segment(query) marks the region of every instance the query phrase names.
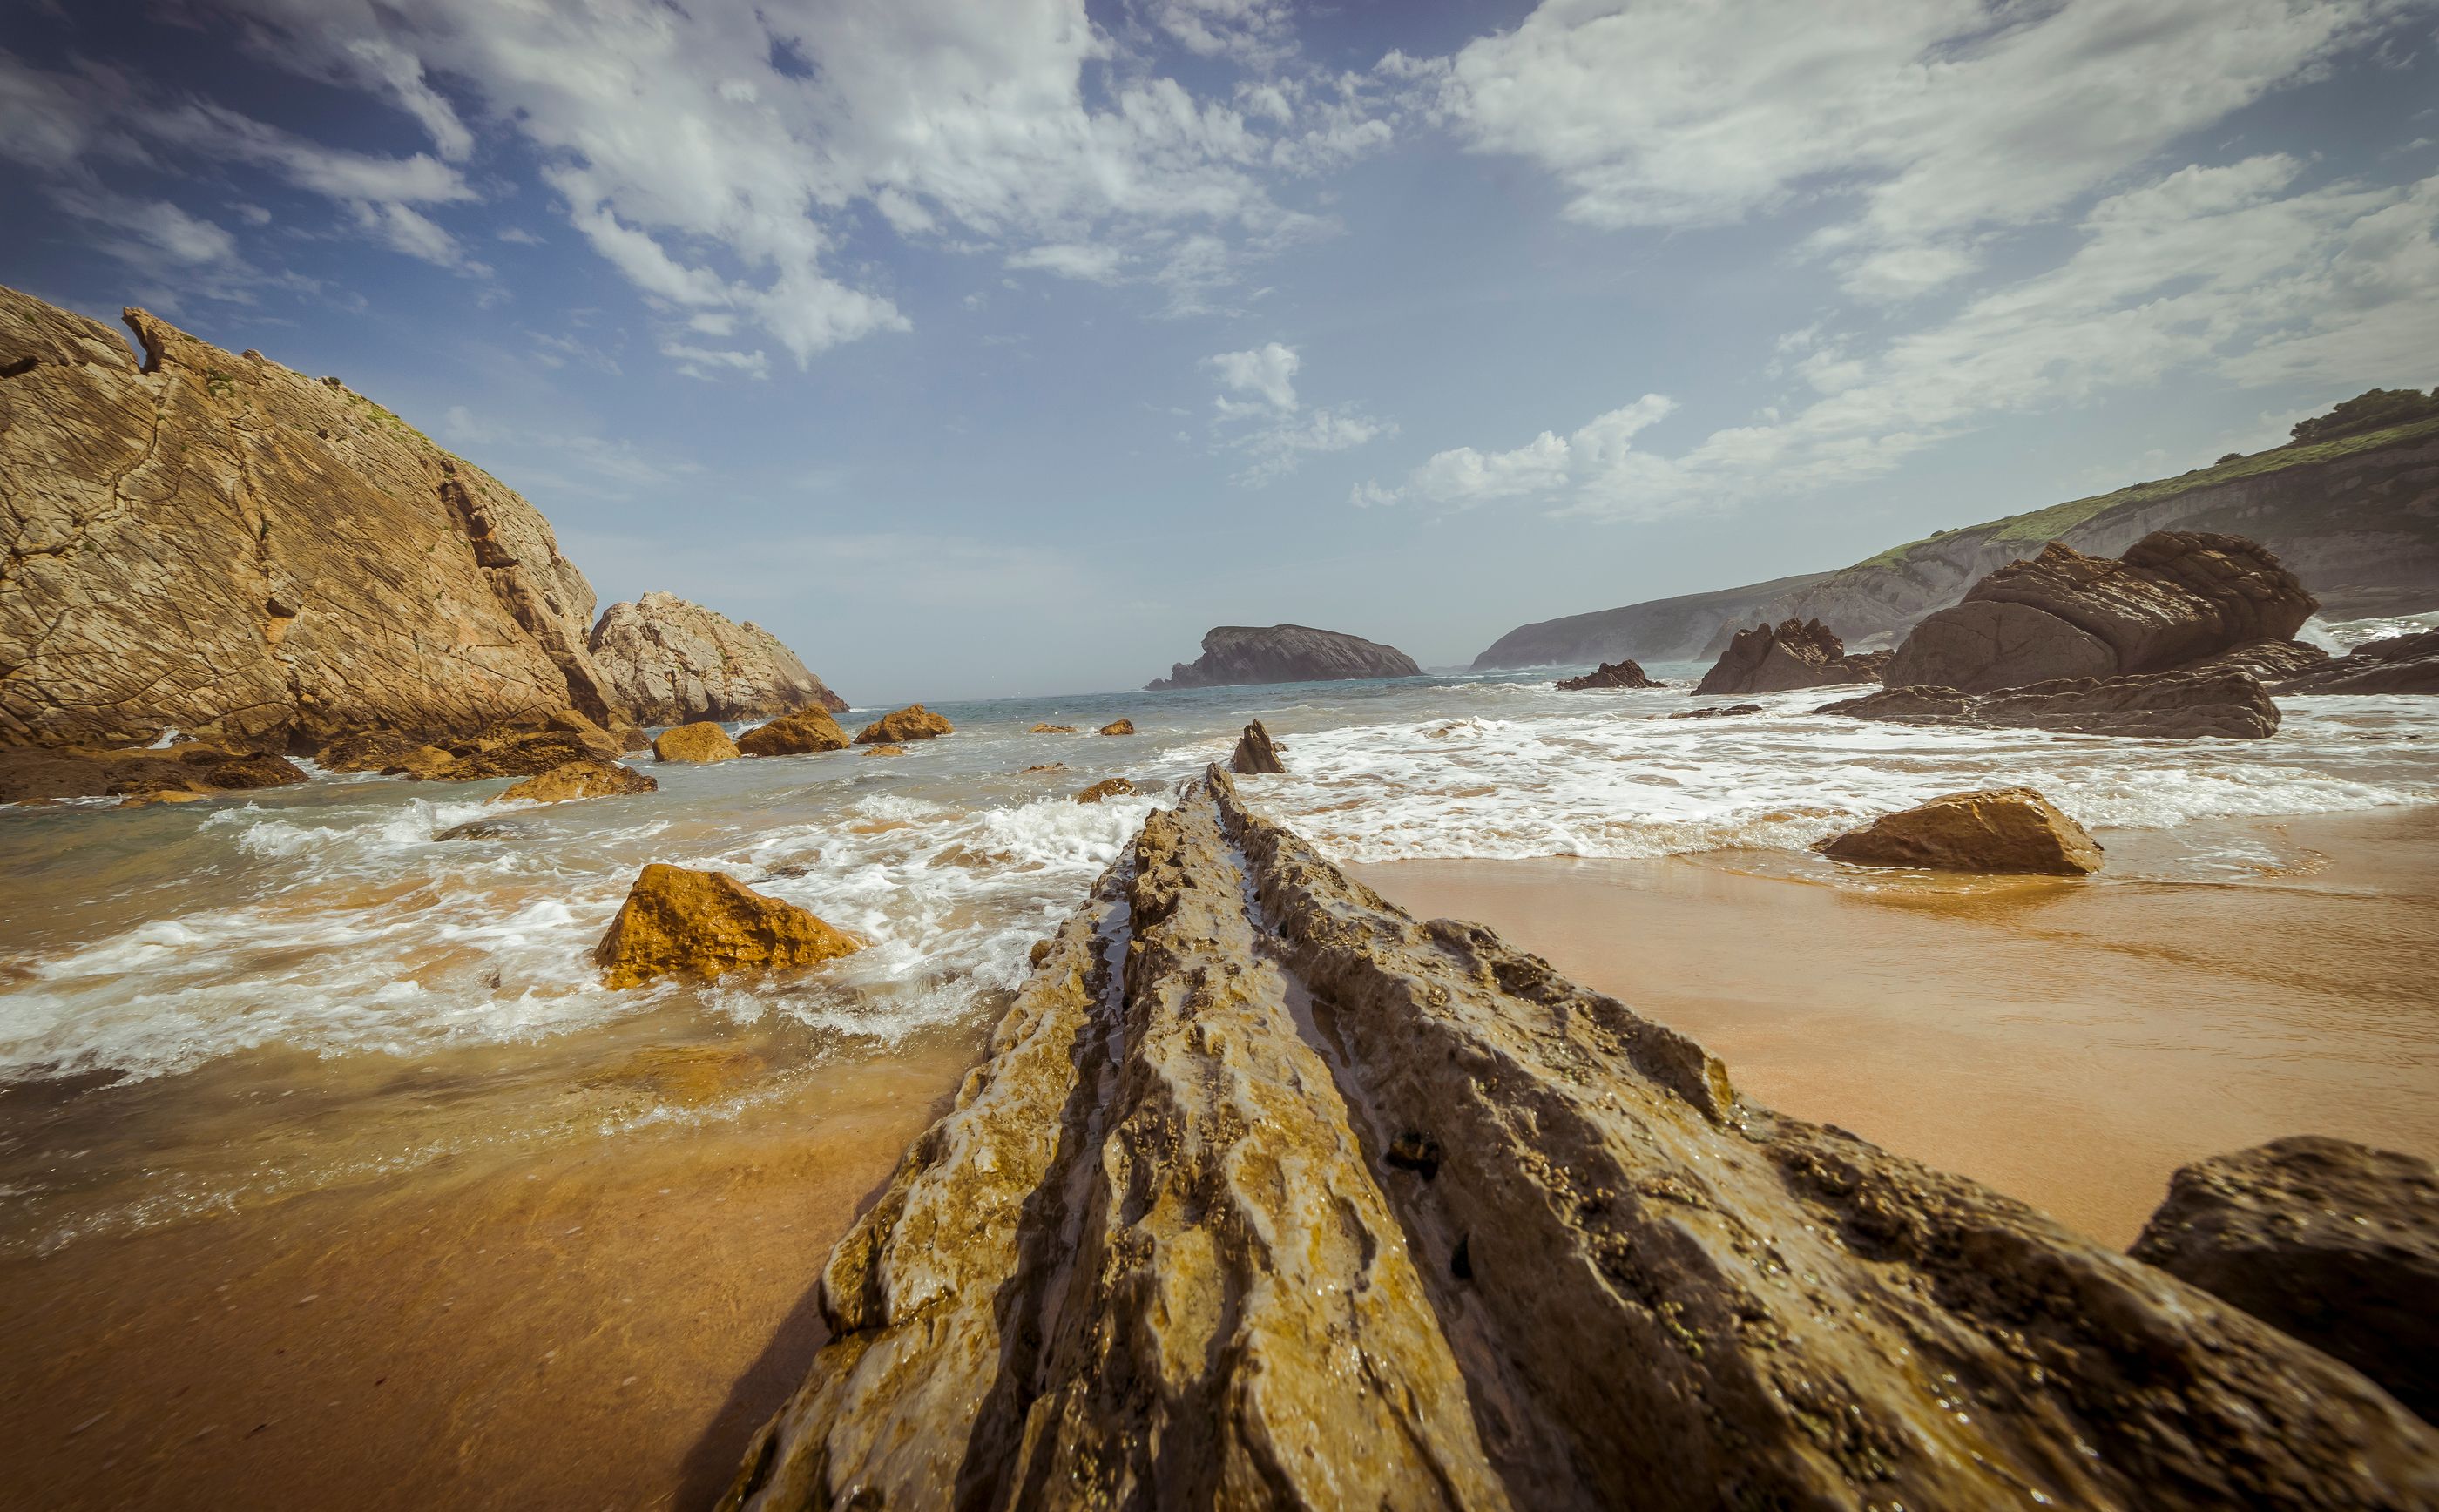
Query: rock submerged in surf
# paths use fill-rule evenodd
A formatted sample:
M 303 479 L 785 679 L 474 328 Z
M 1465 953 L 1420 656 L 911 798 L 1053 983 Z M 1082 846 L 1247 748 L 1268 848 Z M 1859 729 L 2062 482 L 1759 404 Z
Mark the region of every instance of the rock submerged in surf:
M 1136 734 L 1136 728 L 1130 718 L 1121 718 L 1099 728 L 1097 734 L 1104 737 L 1114 737 L 1132 736 Z
M 1245 725 L 1232 756 L 1231 770 L 1239 774 L 1285 774 L 1285 769 L 1279 757 L 1278 750 L 1265 726 L 1257 720 Z
M 654 863 L 646 865 L 595 952 L 608 987 L 620 989 L 671 975 L 708 981 L 739 969 L 803 968 L 854 952 L 862 944 L 799 906 L 757 893 L 722 873 Z
M 1143 830 L 1049 942 L 956 1098 L 821 1267 L 815 1296 L 829 1334 L 801 1389 L 751 1446 L 723 1505 L 763 1512 L 827 1506 L 1541 1507 L 2424 1507 L 2439 1498 L 2439 1436 L 2352 1369 L 2163 1272 L 2109 1250 L 1998 1194 L 1742 1098 L 1701 1047 L 1471 925 L 1411 918 L 1248 808 L 1215 768 Z
M 893 712 L 866 726 L 855 738 L 855 744 L 869 746 L 897 745 L 911 741 L 926 740 L 953 733 L 953 726 L 947 719 L 930 711 L 920 703 Z
M 665 730 L 652 740 L 652 749 L 656 759 L 664 762 L 703 764 L 739 758 L 740 750 L 719 724 L 711 721 L 699 721 Z
M 619 763 L 587 759 L 564 764 L 519 781 L 490 800 L 495 804 L 517 802 L 549 803 L 654 792 L 658 790 L 658 779 Z
M 1880 817 L 1869 826 L 1825 840 L 1814 848 L 1829 858 L 1857 865 L 1971 872 L 2085 875 L 2102 868 L 2104 850 L 2079 824 L 2033 789 L 2015 787 L 1946 795 L 1914 808 Z
M 744 733 L 735 741 L 740 753 L 752 756 L 771 756 L 822 753 L 846 749 L 851 741 L 828 709 L 808 708 L 776 719 Z
M 1091 785 L 1077 794 L 1076 801 L 1080 804 L 1098 804 L 1112 797 L 1133 795 L 1143 791 L 1130 779 L 1121 776 L 1110 778 Z
M 1665 687 L 1665 684 L 1650 679 L 1640 665 L 1631 658 L 1613 664 L 1603 663 L 1592 673 L 1557 682 L 1558 690 L 1574 691 L 1621 689 L 1644 689 Z

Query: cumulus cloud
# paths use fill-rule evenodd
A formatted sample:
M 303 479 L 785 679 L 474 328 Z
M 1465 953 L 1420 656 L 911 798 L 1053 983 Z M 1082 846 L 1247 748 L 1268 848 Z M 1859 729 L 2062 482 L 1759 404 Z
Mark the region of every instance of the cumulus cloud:
M 1647 459 L 1632 450 L 1631 438 L 1640 431 L 1666 417 L 1676 404 L 1664 395 L 1648 394 L 1634 402 L 1601 415 L 1565 437 L 1546 430 L 1520 447 L 1490 453 L 1466 445 L 1435 453 L 1395 487 L 1367 481 L 1355 487 L 1349 501 L 1361 508 L 1417 502 L 1461 509 L 1508 500 L 1613 495 L 1647 467 Z
M 1222 445 L 1247 458 L 1234 480 L 1244 486 L 1266 486 L 1294 471 L 1308 456 L 1348 450 L 1398 433 L 1396 422 L 1373 418 L 1355 405 L 1304 409 L 1293 383 L 1303 363 L 1297 348 L 1274 341 L 1252 349 L 1216 354 L 1202 361 L 1223 391 L 1215 398 L 1215 427 L 1220 431 Z
M 1255 349 L 1218 354 L 1205 359 L 1205 365 L 1215 370 L 1222 386 L 1235 393 L 1252 393 L 1270 407 L 1291 411 L 1298 406 L 1292 381 L 1301 362 L 1296 349 L 1273 341 Z M 1224 415 L 1229 405 L 1237 402 L 1223 396 L 1220 401 Z

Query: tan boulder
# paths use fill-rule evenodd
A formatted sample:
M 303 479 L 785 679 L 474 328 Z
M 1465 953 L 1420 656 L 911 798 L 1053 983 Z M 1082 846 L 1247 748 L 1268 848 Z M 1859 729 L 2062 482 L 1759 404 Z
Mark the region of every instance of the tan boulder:
M 493 797 L 494 804 L 523 801 L 549 803 L 586 798 L 657 792 L 657 779 L 622 764 L 591 760 L 567 763 L 524 779 Z
M 893 743 L 884 743 L 867 747 L 863 753 L 863 757 L 893 757 L 901 756 L 907 754 L 903 746 Z
M 1130 719 L 1122 718 L 1103 726 L 1097 732 L 1100 736 L 1109 737 L 1133 736 L 1137 733 L 1135 727 Z
M 739 750 L 746 756 L 766 756 L 821 753 L 844 749 L 850 741 L 828 709 L 807 708 L 773 720 L 744 733 L 735 741 Z
M 1232 756 L 1231 770 L 1238 774 L 1284 774 L 1285 769 L 1279 758 L 1278 751 L 1265 726 L 1257 720 L 1244 727 Z
M 1040 734 L 1079 734 L 1077 727 L 1068 725 L 1038 722 L 1027 733 Z
M 1112 797 L 1134 795 L 1142 791 L 1130 779 L 1123 777 L 1113 777 L 1091 785 L 1077 794 L 1076 801 L 1080 804 L 1096 804 Z
M 894 744 L 933 738 L 953 733 L 953 727 L 948 720 L 917 703 L 896 711 L 870 724 L 857 736 L 855 743 L 865 745 Z
M 737 759 L 740 751 L 719 724 L 707 720 L 664 730 L 651 743 L 655 758 L 665 762 L 707 763 Z
M 1824 841 L 1814 847 L 1828 858 L 1860 865 L 1962 871 L 2085 875 L 2101 869 L 2104 850 L 2082 827 L 2032 789 L 2017 787 L 1947 795 L 1877 820 L 1872 825 Z
M 671 974 L 708 980 L 738 969 L 799 968 L 854 952 L 861 943 L 802 908 L 752 891 L 724 874 L 655 863 L 646 865 L 595 952 L 608 987 L 620 989 Z

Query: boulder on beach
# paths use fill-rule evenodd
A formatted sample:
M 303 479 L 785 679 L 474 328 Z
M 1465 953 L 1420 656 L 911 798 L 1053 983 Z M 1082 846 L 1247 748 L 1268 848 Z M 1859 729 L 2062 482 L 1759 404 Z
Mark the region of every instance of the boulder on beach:
M 496 804 L 523 801 L 544 803 L 655 792 L 659 786 L 656 778 L 619 763 L 589 759 L 566 763 L 518 782 L 490 800 Z
M 2085 875 L 2101 869 L 2104 850 L 2081 826 L 2031 788 L 2013 787 L 1945 795 L 1819 843 L 1815 848 L 1828 858 L 1857 865 L 1975 872 Z
M 1231 770 L 1238 774 L 1284 774 L 1285 769 L 1279 758 L 1278 750 L 1265 726 L 1257 719 L 1245 726 L 1232 755 Z
M 719 723 L 700 720 L 663 731 L 652 740 L 652 751 L 657 760 L 675 763 L 713 763 L 739 758 L 739 749 Z
M 2361 1371 L 2429 1422 L 2439 1420 L 2439 1175 L 2429 1161 L 2331 1138 L 2299 1135 L 2184 1166 L 2172 1176 L 2167 1198 L 2149 1218 L 2130 1254 Z
M 617 697 L 642 723 L 655 725 L 753 720 L 810 708 L 844 713 L 848 706 L 783 643 L 750 620 L 739 624 L 716 612 L 666 592 L 648 592 L 633 601 L 610 605 L 589 633 L 588 648 Z
M 1130 779 L 1123 777 L 1113 777 L 1091 785 L 1077 793 L 1076 801 L 1080 804 L 1097 804 L 1111 797 L 1133 795 L 1143 791 Z
M 1247 807 L 1215 768 L 1146 823 L 1040 957 L 957 1095 L 814 1273 L 826 1338 L 800 1389 L 750 1445 L 723 1505 L 758 1511 L 841 1506 L 1474 1507 L 2397 1507 L 2439 1500 L 2439 1434 L 2351 1368 L 2157 1269 L 2111 1251 L 1998 1193 L 1743 1098 L 1702 1047 L 1471 924 L 1413 919 Z
M 861 944 L 801 907 L 754 892 L 724 874 L 653 863 L 645 866 L 595 953 L 606 985 L 616 989 L 672 975 L 708 980 L 739 969 L 799 968 L 853 952 Z
M 1418 676 L 1421 670 L 1412 658 L 1394 648 L 1349 634 L 1290 624 L 1266 627 L 1221 626 L 1207 631 L 1202 642 L 1202 654 L 1194 662 L 1174 664 L 1169 677 L 1146 684 L 1147 691 L 1198 687 Z
M 2439 694 L 2439 631 L 2429 631 L 2369 642 L 2357 646 L 2344 657 L 2328 659 L 2275 685 L 2279 694 Z
M 1069 725 L 1037 722 L 1030 729 L 1029 734 L 1065 734 L 1072 735 L 1080 733 L 1077 727 Z
M 1878 681 L 1888 653 L 1847 654 L 1840 638 L 1817 619 L 1801 623 L 1791 618 L 1774 627 L 1766 623 L 1735 634 L 1724 653 L 1692 691 L 1698 695 L 1728 695 L 1773 692 L 1809 687 Z
M 739 737 L 736 743 L 740 753 L 755 757 L 823 753 L 844 749 L 850 743 L 847 736 L 828 709 L 807 707 L 758 726 Z
M 953 733 L 951 721 L 917 703 L 895 711 L 869 724 L 855 738 L 855 743 L 863 745 L 884 745 L 929 739 Z
M 2057 732 L 2154 738 L 2267 738 L 2280 728 L 2282 713 L 2259 682 L 2242 669 L 2224 668 L 2213 671 L 2177 671 L 2097 679 L 2065 679 L 1974 696 L 1948 687 L 1894 685 L 1875 693 L 1825 705 L 1814 712 L 1898 723 L 2040 729 Z
M 1116 737 L 1132 736 L 1136 734 L 1136 729 L 1130 719 L 1121 718 L 1099 728 L 1097 734 L 1104 737 Z
M 1650 679 L 1637 661 L 1629 659 L 1618 662 L 1601 664 L 1593 673 L 1558 681 L 1556 685 L 1557 689 L 1569 691 L 1591 690 L 1659 688 L 1667 685 Z
M 2009 562 L 1979 580 L 1956 606 L 1930 614 L 1914 627 L 1884 670 L 1888 685 L 1944 686 L 1977 693 L 2074 678 L 2102 678 L 2179 668 L 2254 643 L 2289 641 L 2319 604 L 2270 550 L 2243 537 L 2203 532 L 2153 531 L 2114 559 L 2088 555 L 2053 541 L 2035 558 Z

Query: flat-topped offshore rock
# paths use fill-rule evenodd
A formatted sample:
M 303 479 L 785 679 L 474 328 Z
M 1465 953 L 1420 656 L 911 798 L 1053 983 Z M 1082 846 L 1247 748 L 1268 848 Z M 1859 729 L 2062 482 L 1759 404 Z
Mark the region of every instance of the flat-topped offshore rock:
M 2439 1435 L 2352 1369 L 2158 1270 L 2111 1252 L 1993 1192 L 1741 1098 L 1701 1047 L 1468 924 L 1410 918 L 1250 810 L 1215 770 L 1160 811 L 1050 941 L 957 1097 L 819 1270 L 815 1295 L 829 1334 L 801 1389 L 749 1449 L 728 1507 L 2412 1507 L 2439 1501 Z
M 1146 684 L 1147 690 L 1420 676 L 1420 667 L 1401 650 L 1354 635 L 1290 624 L 1264 628 L 1225 626 L 1213 629 L 1202 638 L 1202 654 L 1195 662 L 1175 664 L 1168 677 Z
M 656 725 L 762 719 L 810 707 L 840 714 L 849 707 L 784 644 L 750 620 L 741 624 L 667 592 L 651 592 L 606 610 L 588 636 L 593 656 L 617 695 L 642 724 Z

